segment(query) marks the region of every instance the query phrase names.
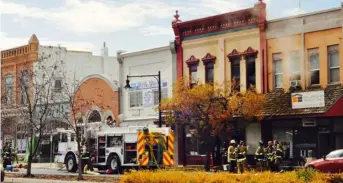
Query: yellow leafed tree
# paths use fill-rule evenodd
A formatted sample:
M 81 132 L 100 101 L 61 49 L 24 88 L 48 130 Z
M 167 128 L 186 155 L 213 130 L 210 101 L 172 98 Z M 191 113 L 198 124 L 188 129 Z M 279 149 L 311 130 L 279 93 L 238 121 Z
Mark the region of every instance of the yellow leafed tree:
M 244 92 L 239 92 L 235 90 L 234 84 L 224 83 L 220 85 L 217 83 L 214 84 L 198 83 L 195 87 L 191 88 L 188 79 L 180 78 L 175 84 L 172 98 L 164 99 L 161 105 L 161 110 L 164 111 L 166 122 L 170 124 L 179 124 L 190 125 L 206 137 L 213 137 L 211 138 L 207 138 L 206 142 L 207 146 L 211 147 L 216 136 L 228 127 L 232 121 L 233 118 L 244 118 L 248 120 L 252 120 L 254 119 L 259 120 L 263 118 L 264 95 L 250 89 Z M 207 153 L 208 158 L 210 154 L 210 147 Z

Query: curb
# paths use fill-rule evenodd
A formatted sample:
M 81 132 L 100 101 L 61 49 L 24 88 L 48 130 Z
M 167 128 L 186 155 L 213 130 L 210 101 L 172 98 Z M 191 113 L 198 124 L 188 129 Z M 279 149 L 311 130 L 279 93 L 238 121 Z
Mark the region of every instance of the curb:
M 21 178 L 5 178 L 5 179 L 4 183 L 13 183 L 11 182 L 16 183 L 96 183 L 98 182 L 82 181 L 71 181 L 55 180 L 38 179 Z M 102 182 L 105 183 L 111 183 L 109 182 Z

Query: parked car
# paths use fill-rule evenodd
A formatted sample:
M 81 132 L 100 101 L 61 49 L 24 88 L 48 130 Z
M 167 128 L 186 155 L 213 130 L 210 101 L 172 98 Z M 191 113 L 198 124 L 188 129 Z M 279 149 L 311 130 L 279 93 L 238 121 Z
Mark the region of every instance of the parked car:
M 339 149 L 341 150 L 336 150 L 331 152 L 327 155 L 322 158 L 311 162 L 306 164 L 305 167 L 308 168 L 312 168 L 319 171 L 329 173 L 342 173 L 343 171 L 343 149 Z

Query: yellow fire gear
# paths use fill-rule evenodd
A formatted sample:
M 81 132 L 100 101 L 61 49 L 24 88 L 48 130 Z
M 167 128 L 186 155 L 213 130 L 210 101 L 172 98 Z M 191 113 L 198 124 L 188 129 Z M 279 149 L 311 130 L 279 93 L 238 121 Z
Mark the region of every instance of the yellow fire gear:
M 240 173 L 240 174 L 244 172 L 244 169 L 247 169 L 246 160 L 247 149 L 244 145 L 240 145 L 237 149 L 236 151 L 237 153 L 237 159 L 238 173 Z

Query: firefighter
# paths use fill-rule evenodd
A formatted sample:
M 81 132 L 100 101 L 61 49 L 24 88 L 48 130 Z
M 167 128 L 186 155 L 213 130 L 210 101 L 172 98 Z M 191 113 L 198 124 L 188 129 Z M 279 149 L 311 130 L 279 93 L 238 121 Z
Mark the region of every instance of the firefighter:
M 260 168 L 261 171 L 264 170 L 265 166 L 264 161 L 265 163 L 265 150 L 263 146 L 263 142 L 261 139 L 259 142 L 259 146 L 256 150 L 255 154 L 255 158 L 257 162 L 257 164 Z
M 92 155 L 89 150 L 87 143 L 88 142 L 84 142 L 83 153 L 82 151 L 81 158 L 82 160 L 84 173 L 87 173 L 88 170 L 93 171 L 94 171 L 92 164 L 92 159 L 91 161 Z
M 6 142 L 4 147 L 3 148 L 3 152 L 2 156 L 3 160 L 3 165 L 4 171 L 7 167 L 7 165 L 11 165 L 12 164 L 11 159 L 11 149 L 10 145 Z
M 276 171 L 280 172 L 281 170 L 280 169 L 280 165 L 282 160 L 283 154 L 283 149 L 282 147 L 276 139 L 274 142 L 274 153 L 275 157 L 274 162 L 274 167 L 275 171 Z
M 237 151 L 237 161 L 238 173 L 240 173 L 240 174 L 244 172 L 244 169 L 247 169 L 246 162 L 247 147 L 245 146 L 243 141 L 240 141 L 240 143 L 237 148 L 236 153 Z
M 271 170 L 269 171 L 274 171 L 275 167 L 274 168 L 275 157 L 275 153 L 273 143 L 272 141 L 268 141 L 268 146 L 266 148 L 266 153 L 268 165 L 268 168 Z
M 237 161 L 236 163 L 236 158 L 235 154 L 236 144 L 235 140 L 231 140 L 230 143 L 230 144 L 228 148 L 228 162 L 230 163 L 229 170 L 230 172 L 234 172 L 236 167 Z

